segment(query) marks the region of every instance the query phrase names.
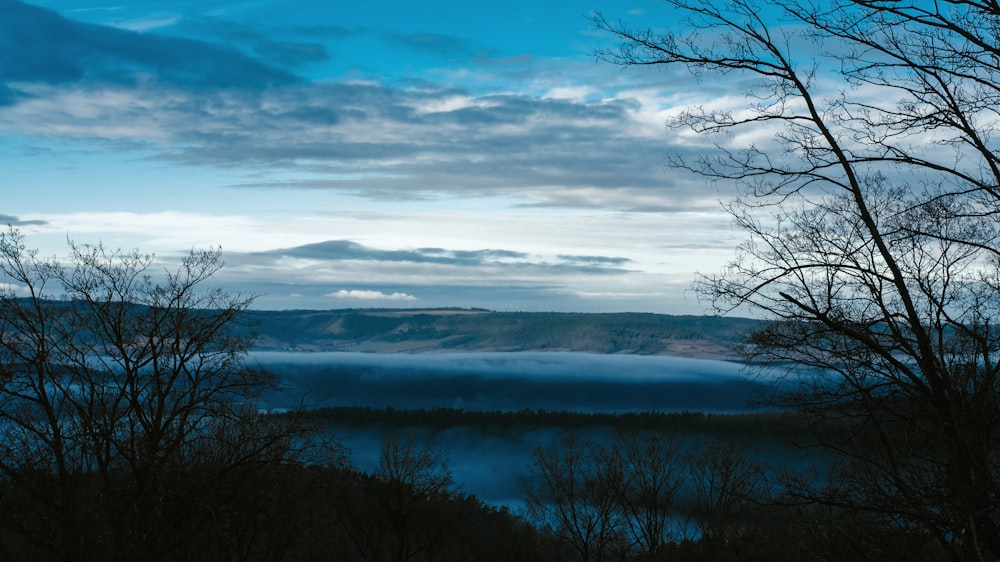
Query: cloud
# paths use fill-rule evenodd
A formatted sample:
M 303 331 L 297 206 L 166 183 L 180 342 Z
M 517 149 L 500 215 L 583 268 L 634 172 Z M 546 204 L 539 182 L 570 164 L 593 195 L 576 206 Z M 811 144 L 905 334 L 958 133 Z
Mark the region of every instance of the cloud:
M 0 225 L 19 226 L 42 226 L 48 224 L 46 220 L 22 220 L 15 216 L 3 214 L 0 214 Z
M 19 101 L 23 98 L 23 93 L 18 90 L 0 82 L 0 107 L 7 105 L 11 105 Z
M 526 258 L 524 253 L 502 250 L 455 251 L 438 248 L 424 248 L 413 250 L 384 250 L 368 247 L 349 240 L 331 240 L 292 248 L 261 252 L 266 254 L 308 259 L 388 261 L 399 262 L 430 263 L 464 265 L 480 265 L 484 263 L 506 259 Z
M 261 134 L 244 139 L 228 133 L 217 140 L 201 133 L 191 146 L 168 157 L 196 164 L 225 165 L 278 165 L 307 172 L 314 177 L 237 184 L 233 187 L 331 190 L 353 193 L 363 197 L 398 199 L 402 194 L 445 193 L 473 196 L 507 192 L 519 195 L 538 205 L 593 208 L 601 206 L 653 210 L 678 206 L 679 181 L 664 173 L 664 148 L 643 138 L 631 136 L 633 107 L 630 102 L 545 99 L 522 95 L 475 96 L 449 89 L 410 91 L 377 86 L 340 84 L 315 88 L 316 101 L 300 102 L 305 108 L 326 107 L 331 118 L 310 121 L 289 118 L 303 115 L 302 107 L 269 114 L 238 112 L 260 118 L 247 126 Z M 614 191 L 603 197 L 570 194 L 590 189 Z M 449 108 L 446 100 L 458 97 L 468 100 Z
M 418 300 L 412 295 L 400 292 L 396 292 L 389 294 L 374 290 L 346 290 L 343 289 L 327 294 L 324 296 L 340 299 L 369 300 L 411 301 Z
M 301 246 L 247 254 L 246 260 L 294 258 L 299 260 L 382 262 L 398 267 L 402 264 L 460 267 L 465 268 L 502 268 L 508 270 L 546 270 L 552 272 L 620 273 L 624 271 L 620 267 L 630 263 L 631 259 L 618 256 L 587 256 L 559 255 L 550 260 L 524 252 L 500 249 L 462 250 L 431 247 L 425 248 L 390 250 L 374 248 L 349 240 L 331 240 Z
M 505 193 L 519 198 L 524 206 L 575 208 L 611 208 L 627 211 L 660 212 L 689 207 L 691 197 L 702 197 L 704 182 L 665 172 L 665 156 L 671 147 L 662 142 L 664 114 L 649 101 L 631 97 L 557 99 L 529 93 L 481 93 L 439 84 L 388 85 L 368 82 L 307 83 L 273 73 L 271 68 L 244 55 L 203 43 L 102 28 L 100 35 L 119 36 L 116 48 L 73 57 L 78 40 L 52 40 L 58 53 L 50 62 L 26 66 L 43 68 L 32 80 L 18 64 L 0 71 L 0 75 L 20 75 L 15 91 L 0 91 L 0 123 L 22 134 L 57 135 L 65 139 L 102 139 L 124 152 L 140 147 L 173 164 L 245 170 L 251 181 L 232 183 L 234 189 L 303 189 L 336 191 L 374 200 L 424 199 L 445 196 L 482 197 Z M 175 39 L 186 50 L 208 49 L 174 57 L 162 54 Z M 135 78 L 142 69 L 152 72 L 154 84 Z M 105 75 L 115 84 L 92 84 L 92 80 Z M 697 154 L 699 147 L 680 146 L 681 153 Z M 210 88 L 214 84 L 243 88 Z
M 149 16 L 121 22 L 118 27 L 132 31 L 142 32 L 171 26 L 175 24 L 181 19 L 179 15 L 161 13 L 157 13 Z
M 490 54 L 473 42 L 445 34 L 392 34 L 376 30 L 320 29 L 294 34 L 291 28 L 243 25 L 213 17 L 185 17 L 150 34 L 75 22 L 46 9 L 0 0 L 0 68 L 0 128 L 22 134 L 89 143 L 102 140 L 110 150 L 142 153 L 173 165 L 239 170 L 246 181 L 233 180 L 232 189 L 283 189 L 330 191 L 376 201 L 415 201 L 467 197 L 508 197 L 511 206 L 525 208 L 613 209 L 625 212 L 671 212 L 708 204 L 702 181 L 680 173 L 665 174 L 666 153 L 696 155 L 703 149 L 684 136 L 665 139 L 663 126 L 668 110 L 650 78 L 623 80 L 617 69 L 567 62 L 525 60 L 509 66 L 483 66 Z M 284 70 L 331 59 L 325 43 L 359 35 L 382 37 L 427 53 L 453 52 L 471 61 L 465 78 L 431 73 L 439 82 L 425 80 L 309 82 Z M 496 83 L 495 87 L 472 89 L 450 85 Z M 570 98 L 550 97 L 551 92 L 579 92 Z M 619 89 L 626 82 L 651 88 Z M 28 34 L 44 48 L 29 47 Z M 513 79 L 528 87 L 510 88 Z M 684 94 L 697 99 L 698 89 Z
M 622 257 L 596 256 L 562 255 L 560 255 L 559 258 L 568 262 L 575 263 L 581 263 L 599 265 L 609 265 L 620 266 L 628 263 L 632 260 Z
M 4 282 L 0 282 L 0 295 L 22 295 L 27 296 L 29 293 L 27 289 L 24 285 L 19 284 L 15 284 Z
M 664 134 L 664 121 L 676 103 L 714 103 L 723 89 L 703 97 L 715 84 L 687 87 L 674 72 L 626 73 L 591 60 L 549 59 L 516 54 L 516 44 L 492 51 L 487 36 L 414 32 L 423 22 L 394 28 L 324 25 L 329 15 L 279 14 L 262 22 L 260 14 L 285 10 L 276 4 L 245 10 L 206 9 L 197 2 L 171 6 L 169 14 L 148 6 L 109 8 L 99 13 L 55 12 L 20 2 L 0 0 L 0 134 L 23 146 L 46 146 L 53 155 L 28 161 L 28 183 L 54 191 L 57 185 L 75 186 L 80 205 L 61 200 L 62 208 L 78 211 L 39 215 L 32 199 L 23 195 L 6 212 L 45 221 L 26 221 L 60 245 L 67 234 L 96 236 L 170 255 L 180 249 L 220 243 L 226 250 L 225 282 L 267 295 L 272 306 L 328 306 L 334 289 L 420 296 L 420 304 L 499 307 L 506 309 L 600 309 L 596 294 L 614 310 L 646 310 L 680 294 L 688 283 L 665 279 L 663 263 L 685 261 L 690 232 L 711 230 L 706 240 L 732 240 L 727 225 L 683 215 L 693 209 L 718 209 L 702 180 L 664 171 L 666 153 L 696 154 L 702 149 L 688 134 Z M 142 203 L 163 213 L 110 213 L 107 204 L 126 211 L 139 200 L 121 186 L 144 173 L 157 174 Z M 374 49 L 357 55 L 349 49 L 367 45 Z M 375 59 L 393 61 L 388 69 Z
M 177 20 L 168 30 L 193 39 L 204 40 L 212 40 L 226 45 L 237 46 L 277 68 L 290 68 L 331 60 L 331 55 L 319 40 L 334 37 L 346 37 L 352 33 L 348 30 L 334 26 L 326 26 L 322 28 L 301 28 L 291 29 L 267 27 L 256 29 L 245 24 L 206 16 L 188 16 Z M 308 37 L 315 37 L 316 41 L 303 41 Z
M 620 255 L 532 253 L 500 248 L 476 250 L 435 247 L 391 249 L 378 248 L 347 239 L 341 239 L 261 252 L 226 252 L 227 269 L 220 273 L 227 282 L 240 283 L 242 290 L 264 295 L 257 304 L 262 308 L 307 307 L 325 308 L 330 298 L 344 299 L 381 298 L 403 299 L 403 295 L 413 296 L 426 306 L 461 306 L 495 308 L 505 310 L 646 310 L 655 302 L 676 302 L 690 281 L 689 276 L 677 283 L 661 278 L 649 277 L 629 258 Z M 614 307 L 604 308 L 596 301 L 586 302 L 591 294 L 601 294 L 601 303 L 616 302 Z M 299 304 L 292 303 L 284 295 L 300 293 Z
M 261 63 L 240 52 L 221 46 L 201 41 L 76 22 L 47 9 L 11 0 L 2 0 L 0 7 L 0 82 L 36 82 L 56 84 L 86 81 L 101 83 L 135 85 L 151 78 L 157 83 L 180 85 L 190 88 L 262 87 L 295 82 L 296 77 L 278 68 Z

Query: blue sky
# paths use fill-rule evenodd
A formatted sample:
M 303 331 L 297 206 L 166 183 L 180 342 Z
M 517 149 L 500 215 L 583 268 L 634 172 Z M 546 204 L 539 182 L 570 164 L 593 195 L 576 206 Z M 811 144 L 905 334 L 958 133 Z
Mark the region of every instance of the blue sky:
M 0 219 L 19 228 L 45 254 L 65 253 L 66 240 L 150 251 L 167 262 L 189 249 L 221 245 L 228 265 L 216 280 L 233 290 L 260 293 L 259 308 L 299 308 L 475 306 L 503 310 L 704 312 L 689 290 L 695 271 L 717 272 L 741 240 L 716 202 L 729 197 L 724 188 L 664 167 L 667 154 L 704 152 L 702 140 L 664 127 L 666 117 L 692 104 L 724 103 L 733 92 L 678 71 L 625 70 L 597 61 L 593 52 L 614 42 L 593 29 L 587 17 L 593 10 L 643 26 L 671 25 L 673 15 L 656 0 L 511 2 L 499 4 L 441 2 L 195 1 L 136 0 L 126 3 L 52 0 L 29 3 L 0 0 Z

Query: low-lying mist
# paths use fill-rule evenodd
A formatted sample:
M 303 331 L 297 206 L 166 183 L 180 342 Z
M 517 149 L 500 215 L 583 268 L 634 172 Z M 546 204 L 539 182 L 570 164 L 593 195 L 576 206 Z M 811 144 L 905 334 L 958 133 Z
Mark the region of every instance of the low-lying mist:
M 659 356 L 611 355 L 552 352 L 421 354 L 403 354 L 256 352 L 253 359 L 279 375 L 280 390 L 265 396 L 267 408 L 357 406 L 378 408 L 421 409 L 443 407 L 470 410 L 506 411 L 528 409 L 561 410 L 584 412 L 688 411 L 744 411 L 750 399 L 765 385 L 744 375 L 739 364 L 714 360 L 701 360 Z

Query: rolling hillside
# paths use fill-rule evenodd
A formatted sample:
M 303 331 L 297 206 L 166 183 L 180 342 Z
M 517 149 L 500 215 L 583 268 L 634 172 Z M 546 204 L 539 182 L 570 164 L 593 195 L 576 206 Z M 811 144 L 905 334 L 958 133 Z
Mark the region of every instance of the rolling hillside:
M 255 347 L 260 350 L 331 351 L 358 351 L 388 353 L 440 351 L 571 351 L 598 353 L 658 354 L 704 358 L 725 358 L 730 356 L 733 347 L 747 331 L 758 324 L 757 320 L 703 316 L 677 316 L 641 313 L 548 313 L 496 312 L 479 309 L 349 309 L 324 311 L 255 311 L 250 313 Z

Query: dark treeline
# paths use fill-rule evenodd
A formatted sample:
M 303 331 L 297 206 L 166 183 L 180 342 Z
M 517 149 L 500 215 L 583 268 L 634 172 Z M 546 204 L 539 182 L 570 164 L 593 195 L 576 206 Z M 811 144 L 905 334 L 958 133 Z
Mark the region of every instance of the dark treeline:
M 128 478 L 122 475 L 119 495 L 109 494 L 102 482 L 76 482 L 86 501 L 57 508 L 74 510 L 70 515 L 84 524 L 70 535 L 58 523 L 54 506 L 36 504 L 36 495 L 7 480 L 0 487 L 4 508 L 0 517 L 0 556 L 5 560 L 202 560 L 207 561 L 230 560 L 492 560 L 545 559 L 539 555 L 540 534 L 525 521 L 505 511 L 488 507 L 475 498 L 444 489 L 427 494 L 414 482 L 362 473 L 344 466 L 295 463 L 266 463 L 251 469 L 220 475 L 214 466 L 193 466 L 175 470 L 167 480 L 160 483 L 159 501 L 140 514 L 110 508 L 129 506 Z M 144 532 L 132 533 L 136 520 L 144 520 Z M 46 484 L 39 474 L 37 486 Z
M 318 423 L 341 426 L 350 429 L 379 428 L 394 431 L 417 427 L 437 431 L 459 428 L 472 428 L 483 434 L 511 432 L 523 432 L 541 428 L 580 431 L 597 428 L 636 432 L 651 431 L 677 433 L 699 433 L 724 438 L 744 438 L 759 442 L 778 439 L 795 431 L 800 425 L 796 416 L 779 411 L 738 414 L 724 414 L 688 411 L 680 412 L 587 413 L 572 411 L 530 410 L 508 411 L 483 411 L 448 408 L 416 409 L 339 407 L 335 408 L 320 408 L 296 414 Z
M 134 512 L 135 484 L 129 470 L 82 474 L 73 484 L 77 500 L 71 505 L 59 503 L 59 484 L 43 473 L 0 482 L 4 510 L 0 520 L 0 558 L 16 560 L 65 560 L 70 551 L 74 560 L 151 560 L 540 561 L 803 560 L 856 560 L 859 549 L 876 559 L 935 559 L 933 548 L 846 511 L 794 501 L 794 479 L 809 476 L 800 454 L 787 466 L 779 456 L 761 455 L 759 450 L 800 427 L 794 416 L 775 414 L 718 415 L 701 413 L 590 415 L 567 412 L 469 412 L 445 409 L 411 411 L 344 408 L 294 414 L 257 416 L 258 423 L 310 431 L 311 444 L 281 458 L 258 456 L 255 462 L 235 464 L 206 455 L 163 469 L 143 513 Z M 535 447 L 523 491 L 527 509 L 513 511 L 488 505 L 455 485 L 447 463 L 448 451 L 411 436 L 419 429 L 446 430 L 456 427 L 476 427 L 484 432 L 562 429 L 562 439 Z M 367 472 L 348 465 L 339 444 L 322 440 L 329 426 L 383 429 L 384 436 L 376 468 Z M 593 429 L 614 429 L 614 439 L 589 439 Z M 62 524 L 69 508 L 79 526 L 70 533 Z

